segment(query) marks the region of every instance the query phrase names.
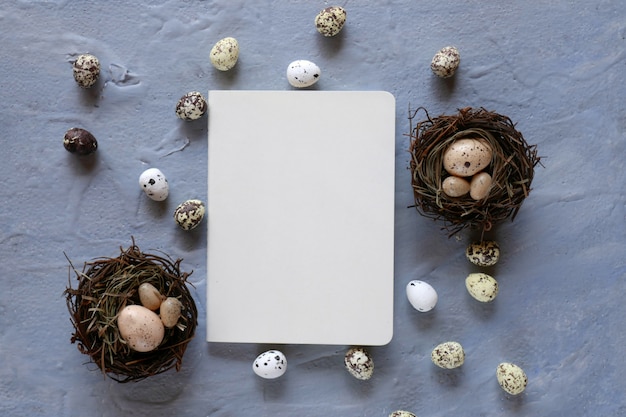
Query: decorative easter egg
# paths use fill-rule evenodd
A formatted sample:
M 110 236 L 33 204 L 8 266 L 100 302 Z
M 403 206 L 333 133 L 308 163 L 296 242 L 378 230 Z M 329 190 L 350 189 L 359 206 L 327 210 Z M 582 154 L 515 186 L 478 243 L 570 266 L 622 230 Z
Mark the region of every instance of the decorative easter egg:
M 346 21 L 347 16 L 346 11 L 342 6 L 332 6 L 324 9 L 315 17 L 315 24 L 316 28 L 319 33 L 327 37 L 331 37 L 337 35 L 342 29 Z
M 143 283 L 138 287 L 138 292 L 141 304 L 143 306 L 153 311 L 157 310 L 161 305 L 162 301 L 165 297 L 160 293 L 158 289 L 149 283 Z
M 63 144 L 66 150 L 71 153 L 75 153 L 82 156 L 94 153 L 98 147 L 98 143 L 95 137 L 87 130 L 75 127 L 68 130 L 64 135 Z
M 522 368 L 514 364 L 505 362 L 499 364 L 496 370 L 497 381 L 504 391 L 512 395 L 517 395 L 522 393 L 526 388 L 528 381 L 527 376 Z
M 269 350 L 259 355 L 253 363 L 252 368 L 255 374 L 266 379 L 274 379 L 280 377 L 286 372 L 287 366 L 287 360 L 284 354 L 277 350 Z
M 372 358 L 367 350 L 361 347 L 353 347 L 347 351 L 344 357 L 344 363 L 349 373 L 354 377 L 360 380 L 367 380 L 372 377 L 374 370 L 374 363 Z
M 437 303 L 438 299 L 437 293 L 431 285 L 425 282 L 418 280 L 412 280 L 407 284 L 406 289 L 407 297 L 412 307 L 421 312 L 427 312 L 433 309 Z
M 467 290 L 472 297 L 477 300 L 484 303 L 493 301 L 496 297 L 498 293 L 498 282 L 491 276 L 484 273 L 470 273 L 465 280 Z
M 486 267 L 493 266 L 498 262 L 500 255 L 500 248 L 496 241 L 481 241 L 479 242 L 472 242 L 466 249 L 466 256 L 469 261 L 477 266 Z
M 142 173 L 139 178 L 139 184 L 141 188 L 149 198 L 155 201 L 163 201 L 169 196 L 169 187 L 168 182 L 164 174 L 158 168 L 149 168 Z
M 445 178 L 442 183 L 442 191 L 450 197 L 460 197 L 467 194 L 470 190 L 470 182 L 469 182 L 463 178 L 451 175 Z
M 163 324 L 166 328 L 171 328 L 175 326 L 180 318 L 183 305 L 177 298 L 173 297 L 168 297 L 160 304 L 159 315 L 161 320 Z
M 192 91 L 182 96 L 178 101 L 175 108 L 175 112 L 178 118 L 187 121 L 191 121 L 196 120 L 203 116 L 206 112 L 208 107 L 206 100 L 200 92 Z
M 210 55 L 210 59 L 213 66 L 220 71 L 227 71 L 233 68 L 236 64 L 238 60 L 240 47 L 237 40 L 232 37 L 227 37 L 218 41 L 211 50 Z
M 481 200 L 487 197 L 489 193 L 492 183 L 492 179 L 491 175 L 485 172 L 479 172 L 473 176 L 470 185 L 470 195 L 472 199 L 477 200 Z
M 453 341 L 449 341 L 438 345 L 432 350 L 431 355 L 432 362 L 438 367 L 446 369 L 452 369 L 457 368 L 463 365 L 465 358 L 465 353 L 461 344 Z
M 183 230 L 191 230 L 197 227 L 203 220 L 205 213 L 205 206 L 202 201 L 195 199 L 190 199 L 182 203 L 175 209 L 174 216 L 176 222 Z
M 73 76 L 78 85 L 83 88 L 90 88 L 97 82 L 100 72 L 100 62 L 96 56 L 89 54 L 80 54 L 73 63 Z
M 490 145 L 485 140 L 477 139 L 460 139 L 453 142 L 445 151 L 443 155 L 443 164 L 444 168 L 449 174 L 462 177 L 466 177 L 471 176 L 485 169 L 490 164 L 492 157 L 492 150 Z
M 441 78 L 448 78 L 453 76 L 460 64 L 460 55 L 458 49 L 453 46 L 447 46 L 438 51 L 434 56 L 431 62 L 431 69 L 434 74 Z
M 307 60 L 296 60 L 289 64 L 287 71 L 287 79 L 291 86 L 298 88 L 303 88 L 308 87 L 316 83 L 319 79 L 321 75 L 321 69 L 314 63 Z
M 164 335 L 164 327 L 160 319 L 157 314 L 145 307 L 138 305 L 128 305 L 122 309 L 117 318 L 117 325 L 121 336 L 133 350 L 140 352 L 148 352 L 157 348 L 163 339 Z

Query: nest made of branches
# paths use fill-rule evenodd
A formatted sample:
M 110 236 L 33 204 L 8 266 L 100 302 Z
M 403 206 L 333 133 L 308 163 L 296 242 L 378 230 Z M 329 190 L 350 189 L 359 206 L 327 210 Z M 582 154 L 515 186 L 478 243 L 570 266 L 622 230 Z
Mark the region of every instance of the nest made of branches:
M 120 256 L 113 258 L 99 258 L 84 264 L 82 271 L 77 271 L 68 259 L 78 281 L 78 288 L 72 288 L 71 281 L 64 293 L 74 329 L 71 342 L 76 343 L 80 352 L 88 355 L 104 374 L 119 382 L 137 381 L 166 371 L 174 367 L 180 370 L 184 353 L 195 332 L 197 324 L 197 308 L 186 284 L 189 274 L 180 271 L 180 259 L 173 261 L 167 254 L 163 256 L 142 252 L 133 240 L 132 245 L 126 250 L 120 247 Z M 138 287 L 145 282 L 152 284 L 166 297 L 175 297 L 181 301 L 183 308 L 178 324 L 172 328 L 166 328 L 163 340 L 155 350 L 143 353 L 132 350 L 121 337 L 117 325 L 117 315 L 126 305 L 135 304 L 140 305 Z
M 469 107 L 459 110 L 457 115 L 444 115 L 431 119 L 425 109 L 420 108 L 410 113 L 410 144 L 409 151 L 412 156 L 410 164 L 415 205 L 421 215 L 438 220 L 444 220 L 444 228 L 448 230 L 451 236 L 466 228 L 489 230 L 497 223 L 509 218 L 514 219 L 524 200 L 530 193 L 535 167 L 540 161 L 535 145 L 529 145 L 510 118 L 481 108 L 475 109 Z M 447 196 L 442 190 L 442 182 L 449 175 L 443 167 L 443 156 L 447 148 L 455 141 L 464 138 L 480 139 L 488 142 L 493 152 L 491 162 L 485 170 L 492 176 L 492 185 L 487 196 L 480 200 L 474 200 L 468 195 L 457 197 Z M 418 122 L 414 121 L 421 109 L 426 113 L 426 119 Z

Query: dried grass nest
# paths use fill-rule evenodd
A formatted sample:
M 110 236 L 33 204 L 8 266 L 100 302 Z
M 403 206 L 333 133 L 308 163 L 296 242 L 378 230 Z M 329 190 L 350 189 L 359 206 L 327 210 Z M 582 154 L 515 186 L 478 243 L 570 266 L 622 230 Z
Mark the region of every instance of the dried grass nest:
M 412 183 L 416 208 L 421 215 L 438 220 L 444 220 L 444 228 L 448 230 L 451 236 L 466 228 L 489 230 L 497 223 L 509 218 L 514 219 L 524 200 L 529 195 L 534 174 L 534 167 L 541 161 L 537 154 L 536 145 L 529 145 L 510 118 L 484 109 L 467 107 L 462 109 L 455 115 L 444 115 L 431 119 L 423 107 L 410 112 L 410 143 Z M 485 171 L 492 176 L 492 185 L 488 194 L 484 199 L 474 200 L 468 195 L 456 198 L 447 196 L 442 190 L 442 181 L 449 175 L 443 168 L 443 153 L 453 141 L 463 138 L 482 138 L 490 144 L 493 154 L 491 162 Z M 413 121 L 422 109 L 426 114 L 426 119 L 418 122 Z
M 197 325 L 197 308 L 187 286 L 187 278 L 191 273 L 180 272 L 180 259 L 174 261 L 167 255 L 162 256 L 141 252 L 133 240 L 132 245 L 126 250 L 120 247 L 120 255 L 115 258 L 99 258 L 84 264 L 82 272 L 77 271 L 68 259 L 78 281 L 78 288 L 72 288 L 71 280 L 64 293 L 75 331 L 70 342 L 76 343 L 80 352 L 89 356 L 92 362 L 96 364 L 104 374 L 119 382 L 137 381 L 166 371 L 174 367 L 180 370 L 184 353 L 195 332 Z M 119 311 L 128 304 L 140 304 L 137 288 L 143 282 L 148 282 L 155 286 L 164 296 L 178 298 L 183 305 L 182 314 L 177 325 L 172 328 L 166 328 L 163 341 L 155 350 L 143 353 L 132 350 L 121 338 L 117 326 L 117 316 Z

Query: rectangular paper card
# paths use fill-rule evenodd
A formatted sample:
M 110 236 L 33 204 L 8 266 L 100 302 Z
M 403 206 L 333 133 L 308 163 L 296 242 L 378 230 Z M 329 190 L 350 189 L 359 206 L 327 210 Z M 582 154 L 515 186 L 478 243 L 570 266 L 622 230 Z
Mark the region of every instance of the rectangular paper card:
M 208 95 L 208 235 L 207 340 L 211 342 L 358 345 L 384 345 L 392 339 L 393 325 L 395 132 L 395 99 L 390 93 L 379 91 L 210 91 Z

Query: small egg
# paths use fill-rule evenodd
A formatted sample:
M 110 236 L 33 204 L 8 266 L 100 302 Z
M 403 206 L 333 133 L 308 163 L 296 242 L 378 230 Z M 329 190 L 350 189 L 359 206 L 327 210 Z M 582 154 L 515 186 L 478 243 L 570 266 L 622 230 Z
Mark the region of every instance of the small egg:
M 210 52 L 210 59 L 213 66 L 220 71 L 227 71 L 233 68 L 237 63 L 239 55 L 239 45 L 237 40 L 232 37 L 227 37 L 218 41 L 213 47 Z
M 89 88 L 97 82 L 100 72 L 100 62 L 96 56 L 89 54 L 80 54 L 73 64 L 73 76 L 78 85 L 83 88 Z
M 369 354 L 367 350 L 361 347 L 349 348 L 344 357 L 344 363 L 349 373 L 354 377 L 360 380 L 367 380 L 372 377 L 374 370 L 374 363 L 372 358 Z
M 505 362 L 499 364 L 496 370 L 496 376 L 499 384 L 503 390 L 512 395 L 517 395 L 521 393 L 525 390 L 528 381 L 527 376 L 523 370 L 518 366 L 514 364 Z
M 457 368 L 463 365 L 465 358 L 465 353 L 461 344 L 453 341 L 449 341 L 438 345 L 432 350 L 431 355 L 432 362 L 438 367 L 446 369 L 452 369 Z
M 407 284 L 406 289 L 407 297 L 412 307 L 421 312 L 427 312 L 431 310 L 436 306 L 438 299 L 437 293 L 431 285 L 425 282 L 418 280 L 412 280 Z
M 416 415 L 415 414 L 408 411 L 401 410 L 397 410 L 388 415 L 390 416 L 388 417 L 416 417 Z
M 161 320 L 163 324 L 166 328 L 172 328 L 177 324 L 180 317 L 183 305 L 177 298 L 173 297 L 168 297 L 160 303 L 160 308 L 159 315 Z
M 266 379 L 274 379 L 280 377 L 286 372 L 287 366 L 287 360 L 284 354 L 277 350 L 269 350 L 259 355 L 253 363 L 252 368 L 255 374 Z
M 454 75 L 460 63 L 460 55 L 458 49 L 453 46 L 447 46 L 438 51 L 434 56 L 431 62 L 431 69 L 434 74 L 441 78 L 448 78 Z
M 157 314 L 145 307 L 138 305 L 128 305 L 122 309 L 117 318 L 117 323 L 121 338 L 134 350 L 140 352 L 148 352 L 157 348 L 162 341 L 164 336 L 164 327 Z
M 496 241 L 482 241 L 480 242 L 473 242 L 466 248 L 466 256 L 469 261 L 475 265 L 482 267 L 487 267 L 495 265 L 498 262 L 500 254 L 500 248 Z
M 287 71 L 287 79 L 291 86 L 298 88 L 303 88 L 311 86 L 317 82 L 321 75 L 321 69 L 314 63 L 307 60 L 296 60 L 289 64 Z
M 157 310 L 161 305 L 162 301 L 165 297 L 160 293 L 158 289 L 151 284 L 146 282 L 141 284 L 138 289 L 139 298 L 142 306 L 143 306 L 153 311 Z
M 139 184 L 147 196 L 154 201 L 162 201 L 168 198 L 169 188 L 168 182 L 164 174 L 158 168 L 151 168 L 144 171 L 139 178 Z
M 472 297 L 477 300 L 484 303 L 490 302 L 494 300 L 498 293 L 498 284 L 496 280 L 488 274 L 482 273 L 470 273 L 465 280 L 467 290 Z
M 98 143 L 95 137 L 87 130 L 75 127 L 70 129 L 65 133 L 63 143 L 65 149 L 71 153 L 75 153 L 82 156 L 94 153 L 98 147 Z
M 332 6 L 324 9 L 315 17 L 315 24 L 316 28 L 319 33 L 327 37 L 331 37 L 337 35 L 342 29 L 346 21 L 347 16 L 346 11 L 343 7 L 337 6 Z
M 450 197 L 460 197 L 466 194 L 470 191 L 470 183 L 463 178 L 457 177 L 452 175 L 445 178 L 442 184 L 442 189 L 444 193 Z
M 491 175 L 485 172 L 481 172 L 474 175 L 470 183 L 470 195 L 472 199 L 477 200 L 481 200 L 487 197 L 489 193 L 492 183 L 492 179 Z
M 200 92 L 192 91 L 182 96 L 177 103 L 175 108 L 175 112 L 178 118 L 187 121 L 191 121 L 196 120 L 203 116 L 206 112 L 208 107 L 206 100 Z
M 191 230 L 198 226 L 203 220 L 205 213 L 205 205 L 201 200 L 191 199 L 183 202 L 175 209 L 174 216 L 176 222 L 183 230 Z
M 492 157 L 492 151 L 491 147 L 487 141 L 479 139 L 460 139 L 453 142 L 445 151 L 443 155 L 443 164 L 444 168 L 449 174 L 462 177 L 466 177 L 471 176 L 483 170 L 490 164 Z

